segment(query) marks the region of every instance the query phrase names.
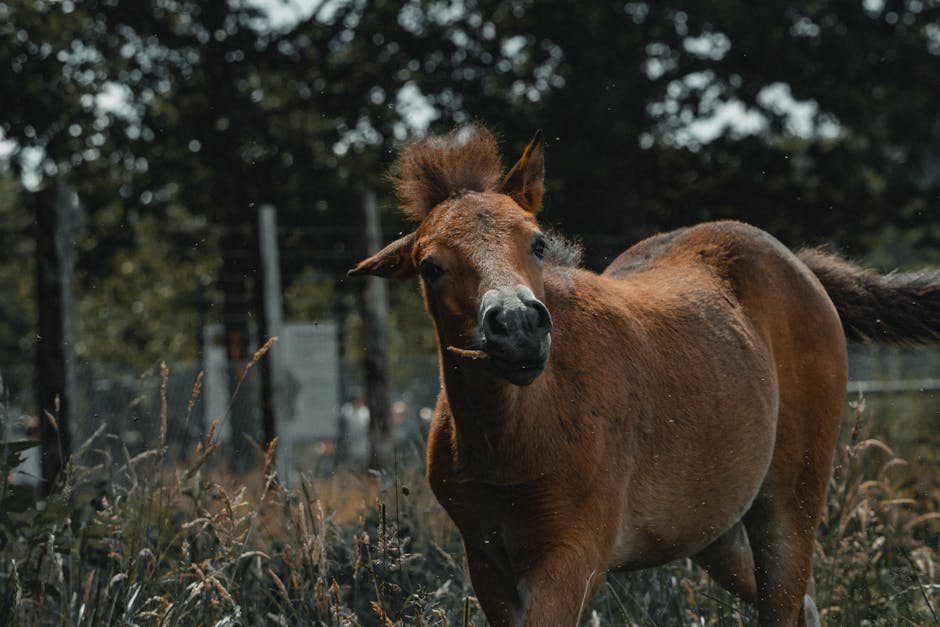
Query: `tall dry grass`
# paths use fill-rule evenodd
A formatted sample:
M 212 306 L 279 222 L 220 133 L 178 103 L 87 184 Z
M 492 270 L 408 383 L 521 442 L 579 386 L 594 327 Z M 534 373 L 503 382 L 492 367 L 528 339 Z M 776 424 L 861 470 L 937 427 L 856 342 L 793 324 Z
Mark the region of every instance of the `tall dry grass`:
M 164 401 L 156 447 L 132 456 L 121 440 L 100 430 L 72 457 L 58 492 L 43 501 L 8 480 L 24 445 L 6 446 L 0 457 L 0 624 L 5 625 L 481 625 L 485 623 L 467 579 L 460 537 L 430 493 L 420 468 L 406 468 L 393 478 L 342 472 L 327 477 L 306 475 L 288 489 L 277 480 L 274 442 L 255 472 L 237 477 L 227 470 L 215 422 L 185 463 L 175 462 Z M 864 404 L 855 406 L 855 424 L 842 440 L 817 548 L 816 588 L 819 607 L 828 625 L 938 625 L 936 609 L 940 594 L 937 547 L 940 492 L 903 474 L 904 465 L 885 443 L 863 436 Z M 722 590 L 687 560 L 661 568 L 609 577 L 601 593 L 587 606 L 586 625 L 750 625 L 756 622 L 753 610 Z

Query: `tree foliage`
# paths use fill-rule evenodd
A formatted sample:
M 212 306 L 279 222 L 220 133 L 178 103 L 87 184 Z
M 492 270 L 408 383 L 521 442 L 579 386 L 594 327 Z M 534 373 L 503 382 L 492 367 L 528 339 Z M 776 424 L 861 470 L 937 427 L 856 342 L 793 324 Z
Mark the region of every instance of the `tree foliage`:
M 244 0 L 86 0 L 3 0 L 0 5 L 0 119 L 7 172 L 0 204 L 11 219 L 4 226 L 3 268 L 14 267 L 30 228 L 24 193 L 11 182 L 21 178 L 31 190 L 63 176 L 82 198 L 86 216 L 78 234 L 81 329 L 115 324 L 87 353 L 150 362 L 180 341 L 172 325 L 189 335 L 198 323 L 192 312 L 204 304 L 208 321 L 251 313 L 256 266 L 255 209 L 265 202 L 279 207 L 286 282 L 338 282 L 325 292 L 343 298 L 342 271 L 358 256 L 354 206 L 366 187 L 380 190 L 389 233 L 401 229 L 383 178 L 399 145 L 414 134 L 478 120 L 496 128 L 512 154 L 540 127 L 548 139 L 548 192 L 545 219 L 586 242 L 588 264 L 597 268 L 626 245 L 651 232 L 705 219 L 739 218 L 766 228 L 792 246 L 830 242 L 888 265 L 940 257 L 940 4 L 935 0 L 891 0 L 742 3 L 729 0 L 644 2 L 357 0 L 317 3 L 289 25 L 274 27 L 260 8 Z M 4 313 L 4 362 L 27 343 L 30 311 Z M 166 304 L 133 308 L 158 291 Z

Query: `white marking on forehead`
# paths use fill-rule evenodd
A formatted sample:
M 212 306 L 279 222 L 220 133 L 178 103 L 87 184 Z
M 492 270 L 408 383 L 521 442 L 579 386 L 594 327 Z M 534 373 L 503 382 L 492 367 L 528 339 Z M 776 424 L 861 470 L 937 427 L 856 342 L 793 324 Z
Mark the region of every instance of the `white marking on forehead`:
M 488 246 L 483 246 L 473 249 L 470 253 L 470 261 L 476 268 L 480 275 L 482 283 L 487 286 L 507 286 L 517 282 L 519 277 L 509 262 L 506 258 L 509 252 L 508 246 L 501 241 L 498 247 L 487 242 Z
M 517 283 L 520 278 L 509 261 L 512 256 L 512 227 L 497 228 L 498 221 L 492 214 L 492 209 L 495 203 L 493 197 L 481 192 L 470 192 L 446 201 L 441 218 L 440 229 L 457 237 L 454 246 L 456 252 L 465 255 L 465 261 L 479 273 L 481 279 L 486 286 L 508 286 Z M 523 221 L 509 223 L 515 225 Z
M 445 204 L 442 222 L 442 226 L 447 229 L 464 230 L 468 228 L 478 229 L 482 226 L 492 228 L 494 221 L 490 213 L 494 204 L 491 197 L 479 192 L 468 192 L 468 193 L 449 199 Z M 476 221 L 467 218 L 476 217 Z

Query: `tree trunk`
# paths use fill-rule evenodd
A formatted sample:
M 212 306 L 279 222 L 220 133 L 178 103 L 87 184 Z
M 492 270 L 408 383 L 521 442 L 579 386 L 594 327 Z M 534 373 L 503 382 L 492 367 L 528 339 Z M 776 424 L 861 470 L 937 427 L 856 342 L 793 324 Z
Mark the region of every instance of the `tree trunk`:
M 47 495 L 52 491 L 64 468 L 72 447 L 72 417 L 74 378 L 71 280 L 72 276 L 71 231 L 74 196 L 63 184 L 55 184 L 36 196 L 36 281 L 38 312 L 38 325 L 36 363 L 36 395 L 41 444 L 42 492 Z
M 364 354 L 363 361 L 367 404 L 370 418 L 369 434 L 370 442 L 370 468 L 378 470 L 390 470 L 394 462 L 394 443 L 389 422 L 391 399 L 389 358 L 388 301 L 386 281 L 377 277 L 367 277 L 363 284 L 360 297 Z M 378 210 L 374 193 L 369 191 L 364 194 L 362 203 L 364 230 L 365 255 L 375 254 L 381 247 L 381 232 Z

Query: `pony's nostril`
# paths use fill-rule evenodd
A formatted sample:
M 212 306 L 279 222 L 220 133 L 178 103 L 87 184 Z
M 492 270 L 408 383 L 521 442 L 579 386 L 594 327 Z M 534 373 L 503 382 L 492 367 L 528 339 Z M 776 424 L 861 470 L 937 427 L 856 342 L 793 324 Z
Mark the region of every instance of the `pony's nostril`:
M 552 320 L 549 312 L 545 306 L 539 301 L 536 301 L 530 305 L 535 317 L 534 325 L 536 330 L 548 332 L 552 327 Z
M 500 318 L 499 311 L 495 306 L 485 313 L 483 323 L 483 328 L 486 336 L 490 338 L 503 337 L 509 335 L 509 330 Z
M 526 310 L 525 317 L 527 328 L 531 330 L 539 330 L 540 324 L 541 314 L 535 306 L 529 305 Z

